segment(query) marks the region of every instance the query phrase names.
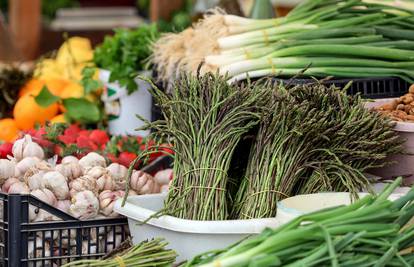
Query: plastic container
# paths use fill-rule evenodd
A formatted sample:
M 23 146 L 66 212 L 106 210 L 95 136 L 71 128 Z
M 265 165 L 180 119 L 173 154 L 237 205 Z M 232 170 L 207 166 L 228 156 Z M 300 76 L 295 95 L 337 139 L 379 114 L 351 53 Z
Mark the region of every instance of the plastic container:
M 353 82 L 346 92 L 350 95 L 361 94 L 365 98 L 369 98 L 376 99 L 398 97 L 408 92 L 410 84 L 399 78 L 390 77 L 386 78 L 358 78 L 336 79 L 328 80 L 321 82 L 327 86 L 334 85 L 339 88 L 343 88 L 351 81 Z M 274 81 L 281 81 L 294 85 L 304 84 L 315 83 L 315 80 L 311 79 L 283 79 L 275 78 Z
M 405 154 L 391 156 L 385 159 L 386 162 L 390 162 L 390 165 L 380 168 L 369 170 L 370 173 L 380 176 L 387 179 L 394 179 L 399 176 L 404 177 L 404 185 L 410 185 L 414 184 L 414 123 L 406 122 L 397 122 L 394 129 L 405 141 L 404 146 L 403 144 Z M 388 98 L 386 99 L 380 99 L 373 102 L 367 102 L 366 107 L 371 108 L 377 107 L 394 100 L 396 98 Z
M 140 78 L 135 79 L 138 86 L 138 90 L 129 95 L 126 88 L 120 86 L 117 82 L 113 83 L 109 83 L 110 72 L 106 70 L 99 70 L 99 78 L 104 85 L 105 89 L 102 99 L 105 104 L 105 110 L 108 116 L 109 120 L 108 130 L 111 135 L 134 135 L 147 136 L 150 131 L 135 131 L 135 129 L 145 124 L 137 118 L 136 113 L 148 120 L 152 120 L 152 96 L 149 91 L 148 91 L 151 85 L 147 82 L 139 79 Z M 150 76 L 150 72 L 142 72 L 141 75 L 146 76 Z
M 0 267 L 26 267 L 34 266 L 38 267 L 55 266 L 60 266 L 65 263 L 80 259 L 100 258 L 115 248 L 123 241 L 130 236 L 127 219 L 123 217 L 117 218 L 110 218 L 81 221 L 49 205 L 30 195 L 8 194 L 0 193 Z M 37 207 L 38 211 L 42 210 L 50 213 L 57 217 L 56 221 L 29 222 L 29 205 Z M 154 173 L 171 165 L 171 158 L 165 156 L 157 159 L 149 165 L 145 166 L 142 170 L 148 173 Z
M 287 198 L 283 200 L 278 203 L 278 217 L 281 221 L 281 223 L 286 223 L 295 218 L 304 214 L 332 207 L 343 205 L 347 205 L 351 204 L 351 194 L 344 192 L 329 192 L 325 193 L 309 194 L 302 195 L 298 195 L 293 197 Z M 406 194 L 409 190 L 402 189 L 400 193 L 391 194 L 389 198 L 391 200 L 395 200 L 401 197 Z M 369 193 L 359 193 L 360 198 L 361 197 L 365 196 Z
M 209 250 L 220 249 L 232 244 L 249 235 L 260 233 L 265 227 L 276 227 L 280 225 L 278 218 L 243 220 L 211 221 L 198 221 L 181 219 L 166 215 L 151 219 L 144 224 L 142 223 L 164 207 L 164 200 L 167 194 L 159 194 L 155 195 L 150 195 L 134 196 L 128 197 L 125 207 L 121 207 L 121 201 L 117 201 L 114 208 L 117 212 L 127 217 L 134 244 L 144 240 L 159 237 L 164 237 L 169 243 L 169 247 L 177 251 L 178 255 L 177 262 L 189 259 L 199 254 Z

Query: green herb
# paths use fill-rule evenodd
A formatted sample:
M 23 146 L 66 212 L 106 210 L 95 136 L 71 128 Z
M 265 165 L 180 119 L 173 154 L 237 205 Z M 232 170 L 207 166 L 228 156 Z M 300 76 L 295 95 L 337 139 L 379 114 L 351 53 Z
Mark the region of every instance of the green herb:
M 134 30 L 120 29 L 115 29 L 115 35 L 110 37 L 106 37 L 103 43 L 95 49 L 94 56 L 94 61 L 97 67 L 111 71 L 110 82 L 114 82 L 116 81 L 127 88 L 129 94 L 138 89 L 135 79 L 139 72 L 148 69 L 147 59 L 151 54 L 151 43 L 158 38 L 157 26 L 153 24 L 141 26 Z

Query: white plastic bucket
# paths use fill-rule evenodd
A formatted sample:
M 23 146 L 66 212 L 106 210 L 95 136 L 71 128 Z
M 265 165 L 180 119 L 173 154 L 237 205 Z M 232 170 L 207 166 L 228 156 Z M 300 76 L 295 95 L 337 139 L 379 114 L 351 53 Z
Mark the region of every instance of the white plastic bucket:
M 159 237 L 164 237 L 169 243 L 169 247 L 173 249 L 179 254 L 177 262 L 189 259 L 206 251 L 224 248 L 250 235 L 259 233 L 267 227 L 275 228 L 280 225 L 278 218 L 243 220 L 211 221 L 198 221 L 181 219 L 170 216 L 163 216 L 151 219 L 144 224 L 140 224 L 165 206 L 164 201 L 166 194 L 159 194 L 134 196 L 128 197 L 125 206 L 121 207 L 122 200 L 118 200 L 115 205 L 114 210 L 120 214 L 128 217 L 129 228 L 133 239 L 133 243 L 135 244 L 148 239 Z
M 104 84 L 105 90 L 102 96 L 102 100 L 105 105 L 105 110 L 109 118 L 108 127 L 109 133 L 112 135 L 134 135 L 147 136 L 150 131 L 135 131 L 135 129 L 141 127 L 144 123 L 136 117 L 136 113 L 148 120 L 151 120 L 152 97 L 149 91 L 150 85 L 149 83 L 138 78 L 135 80 L 138 86 L 138 90 L 129 95 L 126 88 L 120 86 L 117 82 L 109 83 L 110 72 L 106 70 L 99 70 L 99 78 L 102 82 Z M 141 75 L 148 77 L 150 76 L 150 72 L 142 72 Z

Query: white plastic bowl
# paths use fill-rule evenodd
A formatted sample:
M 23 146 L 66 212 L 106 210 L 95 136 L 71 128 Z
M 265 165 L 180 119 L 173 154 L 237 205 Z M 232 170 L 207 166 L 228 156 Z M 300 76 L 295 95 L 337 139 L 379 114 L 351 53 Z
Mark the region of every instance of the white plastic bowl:
M 304 214 L 316 211 L 327 208 L 338 206 L 351 204 L 351 194 L 344 192 L 328 192 L 326 193 L 309 194 L 303 195 L 299 195 L 282 200 L 278 204 L 278 213 L 277 217 L 281 219 L 281 223 L 286 223 L 295 218 Z M 401 193 L 397 193 L 391 194 L 388 199 L 393 201 L 401 197 L 406 194 L 409 190 L 409 188 L 403 188 L 399 189 Z M 369 194 L 367 193 L 359 193 L 359 197 L 363 197 Z
M 144 240 L 159 237 L 164 237 L 169 243 L 169 247 L 175 250 L 179 255 L 177 259 L 178 262 L 192 258 L 201 253 L 211 250 L 224 248 L 250 235 L 259 233 L 267 227 L 275 228 L 280 225 L 279 215 L 278 218 L 243 220 L 209 221 L 201 221 L 187 220 L 165 215 L 158 218 L 154 218 L 143 224 L 142 223 L 164 207 L 164 200 L 167 194 L 154 194 L 128 197 L 125 206 L 121 207 L 122 200 L 117 201 L 114 208 L 116 212 L 127 217 L 134 244 L 138 243 Z

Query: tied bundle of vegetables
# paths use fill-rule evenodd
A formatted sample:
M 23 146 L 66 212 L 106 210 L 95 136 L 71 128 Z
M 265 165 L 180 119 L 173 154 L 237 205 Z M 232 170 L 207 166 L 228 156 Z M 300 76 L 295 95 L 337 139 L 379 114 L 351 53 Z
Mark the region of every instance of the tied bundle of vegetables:
M 251 149 L 247 169 L 237 194 L 233 208 L 232 217 L 242 219 L 275 217 L 277 210 L 277 201 L 296 194 L 306 194 L 324 191 L 347 191 L 355 194 L 358 190 L 369 188 L 369 182 L 363 174 L 367 169 L 382 165 L 381 160 L 388 155 L 398 153 L 401 149 L 401 141 L 393 129 L 393 125 L 390 120 L 382 118 L 377 114 L 365 109 L 361 97 L 346 96 L 345 91 L 341 91 L 336 88 L 328 88 L 320 84 L 296 86 L 287 90 L 281 85 L 276 86 L 273 100 L 268 103 L 268 114 L 261 122 L 255 141 Z M 272 83 L 266 83 L 263 87 L 268 88 L 272 87 Z
M 228 182 L 228 172 L 234 151 L 242 136 L 258 123 L 261 116 L 261 103 L 267 99 L 268 91 L 264 90 L 256 90 L 248 84 L 241 87 L 227 84 L 225 78 L 210 74 L 200 77 L 184 76 L 175 83 L 175 89 L 173 95 L 167 95 L 155 88 L 153 93 L 156 100 L 163 110 L 165 120 L 152 123 L 146 126 L 157 130 L 153 133 L 159 137 L 166 137 L 174 144 L 173 148 L 175 153 L 174 168 L 174 177 L 165 207 L 169 214 L 176 217 L 197 220 L 223 220 L 228 218 L 229 211 L 227 186 Z
M 111 257 L 106 259 L 92 260 L 81 260 L 72 262 L 64 265 L 66 267 L 79 266 L 77 267 L 90 266 L 99 266 L 114 267 L 123 266 L 130 267 L 134 266 L 151 267 L 162 267 L 171 266 L 174 262 L 177 256 L 176 252 L 170 249 L 165 249 L 168 243 L 160 238 L 152 240 L 148 241 L 145 241 L 130 248 Z
M 291 267 L 312 266 L 414 266 L 414 255 L 411 250 L 414 245 L 414 225 L 407 224 L 414 214 L 414 188 L 406 195 L 393 202 L 387 199 L 402 180 L 398 179 L 377 196 L 369 195 L 348 206 L 342 206 L 326 209 L 301 216 L 278 228 L 265 230 L 261 234 L 239 242 L 223 250 L 208 252 L 191 260 L 184 266 L 201 266 L 205 267 L 216 266 L 228 267 L 233 266 L 287 266 Z
M 166 80 L 174 78 L 179 71 L 195 72 L 197 64 L 202 61 L 207 63 L 202 71 L 206 72 L 219 70 L 220 74 L 228 74 L 231 82 L 245 79 L 248 76 L 252 78 L 269 75 L 282 76 L 294 76 L 307 67 L 304 75 L 320 77 L 331 76 L 352 78 L 365 77 L 399 77 L 410 82 L 414 82 L 414 43 L 413 10 L 407 5 L 395 6 L 363 0 L 308 0 L 294 9 L 287 17 L 263 20 L 249 19 L 218 13 L 208 16 L 200 23 L 182 33 L 161 38 L 154 48 L 154 62 L 158 67 L 160 78 Z M 202 40 L 203 47 L 209 45 L 209 49 L 195 49 L 191 44 L 201 43 L 201 37 L 191 33 L 203 30 L 210 37 Z

